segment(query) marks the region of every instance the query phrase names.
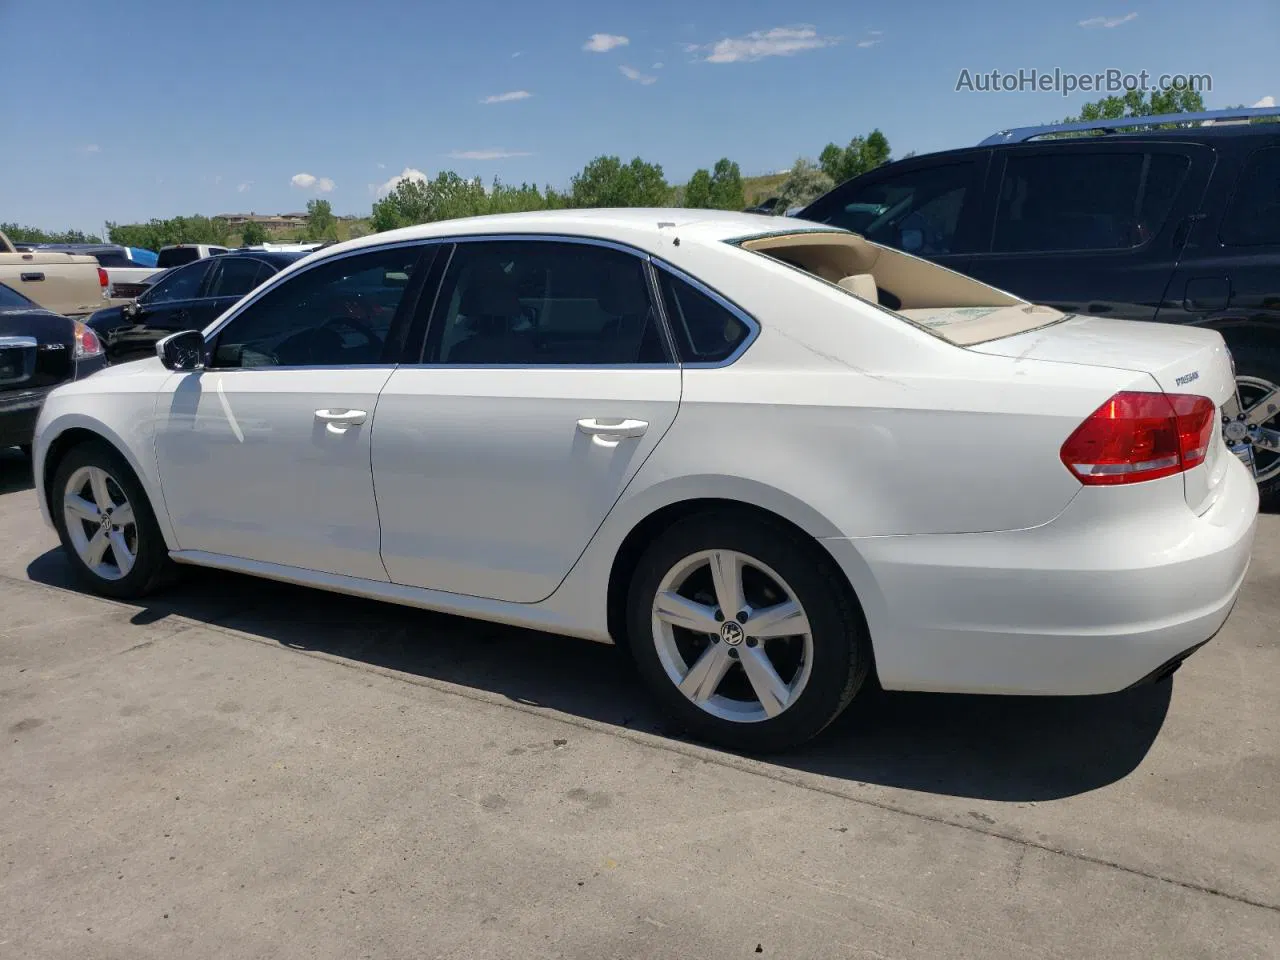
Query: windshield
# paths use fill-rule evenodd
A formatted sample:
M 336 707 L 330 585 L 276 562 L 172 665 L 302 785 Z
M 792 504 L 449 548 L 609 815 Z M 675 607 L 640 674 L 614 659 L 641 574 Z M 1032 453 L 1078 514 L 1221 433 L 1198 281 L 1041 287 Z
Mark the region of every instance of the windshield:
M 819 279 L 956 345 L 967 346 L 1022 333 L 1059 321 L 1066 316 L 1053 308 L 1031 304 L 959 273 L 846 232 L 810 231 L 747 239 L 737 242 L 743 249 L 768 256 Z

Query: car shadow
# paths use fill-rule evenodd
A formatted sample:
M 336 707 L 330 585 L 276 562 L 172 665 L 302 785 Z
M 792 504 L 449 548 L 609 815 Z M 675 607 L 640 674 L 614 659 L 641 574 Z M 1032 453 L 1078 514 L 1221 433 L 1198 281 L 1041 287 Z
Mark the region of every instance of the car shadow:
M 0 495 L 30 489 L 34 487 L 31 460 L 17 448 L 0 448 Z
M 790 753 L 760 758 L 771 764 L 836 778 L 944 795 L 1007 801 L 1037 801 L 1080 794 L 1121 779 L 1138 766 L 1161 729 L 1170 702 L 1171 680 L 1108 696 L 1068 698 L 997 697 L 886 692 L 868 686 L 839 720 L 812 743 Z M 134 624 L 152 623 L 173 615 L 243 632 L 291 649 L 319 652 L 417 677 L 495 694 L 517 703 L 541 706 L 606 724 L 681 739 L 652 708 L 624 653 L 614 647 L 213 571 L 188 570 L 178 584 L 135 605 Z M 26 572 L 35 581 L 76 590 L 65 555 L 53 549 L 33 561 Z

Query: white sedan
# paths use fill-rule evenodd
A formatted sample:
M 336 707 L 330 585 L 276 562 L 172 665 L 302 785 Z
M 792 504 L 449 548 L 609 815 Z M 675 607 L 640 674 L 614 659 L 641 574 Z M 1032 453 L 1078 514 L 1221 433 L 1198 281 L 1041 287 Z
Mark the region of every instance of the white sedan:
M 435 223 L 347 242 L 311 255 L 264 283 L 205 330 L 168 337 L 156 358 L 118 366 L 53 392 L 40 415 L 33 462 L 42 506 L 83 582 L 109 597 L 134 598 L 159 584 L 174 563 L 220 568 L 339 592 L 626 645 L 663 708 L 694 735 L 738 749 L 777 750 L 809 739 L 838 716 L 873 671 L 885 689 L 1067 695 L 1105 693 L 1164 676 L 1225 623 L 1249 564 L 1258 500 L 1252 476 L 1223 443 L 1220 411 L 1233 400 L 1232 363 L 1217 332 L 1060 314 L 839 229 L 763 216 L 663 209 L 544 212 Z

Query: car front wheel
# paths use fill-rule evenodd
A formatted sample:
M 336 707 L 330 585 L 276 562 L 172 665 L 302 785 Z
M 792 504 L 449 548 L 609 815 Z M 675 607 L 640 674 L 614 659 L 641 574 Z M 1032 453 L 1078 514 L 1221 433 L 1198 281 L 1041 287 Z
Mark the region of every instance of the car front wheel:
M 699 738 L 739 751 L 770 752 L 794 746 L 816 735 L 840 714 L 859 689 L 869 669 L 872 657 L 862 618 L 837 568 L 816 543 L 781 525 L 763 521 L 746 512 L 726 511 L 696 515 L 673 525 L 652 543 L 640 561 L 630 589 L 628 612 L 629 643 L 640 672 L 666 711 L 684 728 Z
M 71 450 L 58 466 L 51 489 L 50 512 L 77 579 L 94 592 L 121 599 L 140 597 L 155 587 L 169 567 L 168 552 L 144 491 L 125 459 L 105 444 L 85 443 Z

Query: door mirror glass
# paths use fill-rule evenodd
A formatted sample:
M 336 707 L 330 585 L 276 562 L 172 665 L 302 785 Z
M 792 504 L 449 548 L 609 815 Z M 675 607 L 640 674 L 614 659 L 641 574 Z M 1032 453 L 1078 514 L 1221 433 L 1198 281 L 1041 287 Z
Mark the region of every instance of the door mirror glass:
M 204 354 L 205 342 L 201 331 L 188 330 L 172 334 L 158 341 L 156 345 L 157 354 L 165 367 L 175 371 L 192 371 L 202 369 L 204 365 Z
M 141 312 L 141 308 L 136 300 L 132 300 L 122 305 L 121 310 L 123 317 L 127 319 L 135 319 Z
M 924 246 L 924 235 L 922 230 L 909 228 L 901 231 L 900 238 L 900 248 L 907 253 L 915 253 L 921 250 Z

